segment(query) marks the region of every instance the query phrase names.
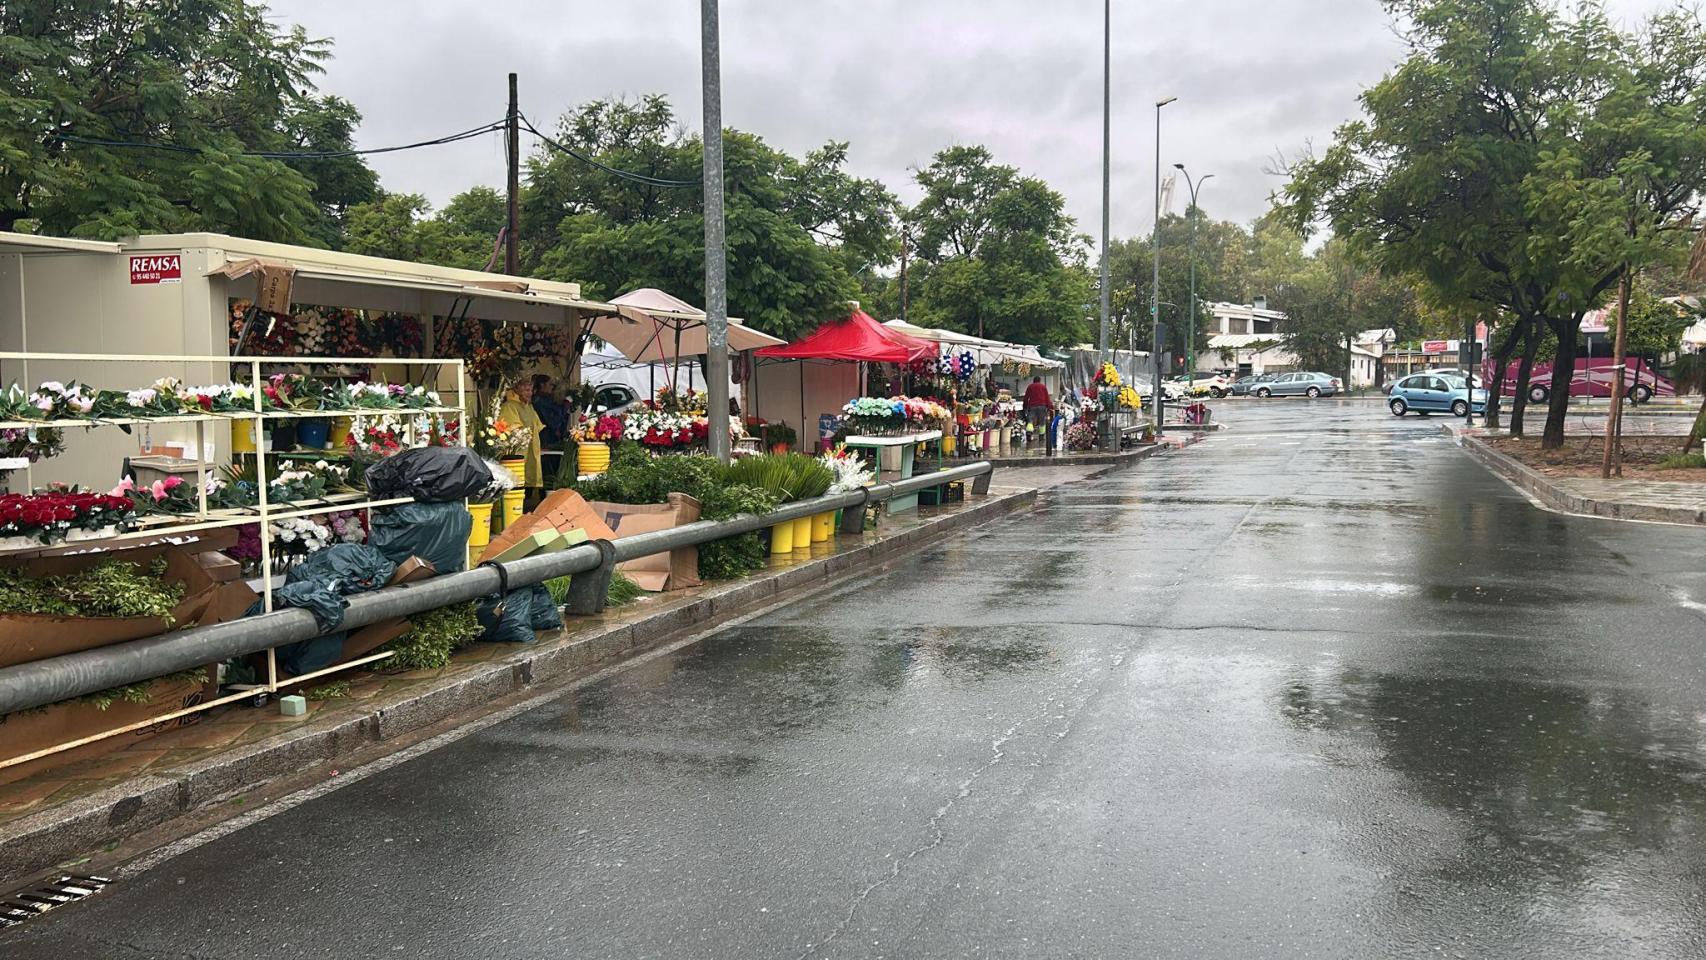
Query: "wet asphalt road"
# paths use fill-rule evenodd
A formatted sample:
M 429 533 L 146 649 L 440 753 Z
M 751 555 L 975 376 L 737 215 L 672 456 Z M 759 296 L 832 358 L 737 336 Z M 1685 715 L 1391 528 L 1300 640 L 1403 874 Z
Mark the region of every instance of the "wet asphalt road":
M 1183 453 L 1053 493 L 1041 509 L 935 546 L 889 573 L 850 583 L 629 671 L 178 856 L 89 902 L 48 916 L 0 943 L 4 958 L 793 958 L 1700 957 L 1706 954 L 1706 531 L 1555 516 L 1530 505 L 1436 434 L 1437 421 L 1395 421 L 1374 402 L 1222 403 L 1232 429 Z

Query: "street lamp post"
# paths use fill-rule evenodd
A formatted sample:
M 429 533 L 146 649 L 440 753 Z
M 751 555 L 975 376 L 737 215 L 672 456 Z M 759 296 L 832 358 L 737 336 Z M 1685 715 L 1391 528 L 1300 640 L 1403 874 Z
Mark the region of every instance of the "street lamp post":
M 1204 174 L 1199 180 L 1193 181 L 1183 163 L 1173 165 L 1186 177 L 1190 196 L 1189 223 L 1188 257 L 1190 280 L 1190 312 L 1188 320 L 1187 349 L 1187 374 L 1194 388 L 1195 361 L 1194 357 L 1195 321 L 1197 317 L 1197 303 L 1195 287 L 1195 266 L 1194 247 L 1197 217 L 1198 190 L 1214 174 Z
M 1110 275 L 1108 256 L 1110 205 L 1110 84 L 1111 0 L 1104 0 L 1104 78 L 1101 237 L 1099 279 L 1100 287 L 1100 318 L 1098 342 L 1099 362 L 1106 362 L 1108 358 L 1111 296 L 1109 287 Z
M 1161 240 L 1159 232 L 1161 182 L 1161 108 L 1177 100 L 1175 96 L 1156 101 L 1156 127 L 1154 187 L 1155 195 L 1154 225 L 1152 232 L 1152 256 L 1153 262 L 1152 285 L 1152 333 L 1155 367 L 1154 391 L 1155 434 L 1159 439 L 1164 433 L 1164 392 L 1162 388 L 1162 368 L 1161 327 L 1159 317 L 1159 256 Z

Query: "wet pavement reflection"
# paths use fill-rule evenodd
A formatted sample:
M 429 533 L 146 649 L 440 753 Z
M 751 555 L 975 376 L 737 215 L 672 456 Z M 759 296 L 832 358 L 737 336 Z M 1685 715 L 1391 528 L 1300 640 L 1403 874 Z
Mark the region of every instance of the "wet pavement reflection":
M 1190 449 L 1047 494 L 1037 511 L 959 534 L 883 571 L 834 586 L 182 854 L 1 944 L 5 957 L 1119 957 L 1700 957 L 1706 954 L 1706 583 L 1700 530 L 1558 516 L 1538 509 L 1462 455 L 1429 421 L 1393 419 L 1372 401 L 1225 402 L 1216 414 L 1232 428 Z

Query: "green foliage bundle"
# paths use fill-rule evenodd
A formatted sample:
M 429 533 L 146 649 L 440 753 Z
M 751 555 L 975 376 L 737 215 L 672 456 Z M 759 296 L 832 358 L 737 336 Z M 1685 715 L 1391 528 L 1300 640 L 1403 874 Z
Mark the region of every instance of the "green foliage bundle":
M 620 607 L 636 601 L 643 591 L 635 582 L 620 571 L 615 571 L 607 590 L 606 605 L 612 607 Z M 560 607 L 565 604 L 572 581 L 572 576 L 562 576 L 545 581 L 544 585 L 554 604 Z
M 687 494 L 700 502 L 702 520 L 725 520 L 741 513 L 764 515 L 774 510 L 785 499 L 782 492 L 751 483 L 712 457 L 700 455 L 651 455 L 635 442 L 625 441 L 616 445 L 608 472 L 575 487 L 586 500 L 620 503 L 662 503 L 672 491 Z M 734 579 L 763 567 L 766 561 L 761 532 L 756 531 L 699 545 L 699 576 L 709 580 Z M 810 490 L 822 479 L 822 489 L 826 491 L 831 473 L 813 458 L 789 454 L 820 469 L 824 478 L 808 477 L 802 488 Z M 739 461 L 780 459 L 771 457 L 748 458 Z M 803 465 L 790 468 L 807 473 Z
M 47 577 L 30 577 L 18 568 L 0 570 L 0 613 L 17 613 L 106 618 L 155 617 L 170 619 L 170 613 L 184 597 L 185 585 L 168 583 L 163 580 L 165 561 L 161 558 L 146 566 L 110 559 L 79 573 Z
M 382 662 L 386 668 L 417 669 L 437 669 L 448 665 L 454 651 L 470 643 L 480 635 L 481 629 L 475 614 L 476 604 L 471 602 L 450 605 L 410 617 L 410 631 L 379 649 L 393 651 L 394 656 Z
M 777 494 L 784 503 L 824 496 L 834 479 L 833 472 L 818 459 L 799 453 L 773 455 L 748 456 L 734 463 L 728 468 L 728 478 L 730 482 L 759 488 Z
M 1656 469 L 1697 469 L 1706 468 L 1706 456 L 1696 453 L 1671 454 L 1663 458 L 1656 464 Z

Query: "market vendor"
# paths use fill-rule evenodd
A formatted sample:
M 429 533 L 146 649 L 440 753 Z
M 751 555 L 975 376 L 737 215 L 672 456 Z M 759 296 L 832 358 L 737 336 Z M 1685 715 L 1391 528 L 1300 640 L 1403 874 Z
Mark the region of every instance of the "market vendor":
M 528 492 L 527 503 L 531 503 L 542 495 L 544 482 L 541 458 L 543 423 L 532 405 L 533 393 L 533 382 L 523 379 L 506 391 L 499 412 L 499 419 L 528 428 L 530 434 L 528 447 L 525 457 L 524 486 Z
M 1047 427 L 1050 413 L 1052 409 L 1052 401 L 1048 391 L 1040 376 L 1036 376 L 1026 390 L 1023 398 L 1029 427 L 1040 432 Z
M 544 425 L 543 441 L 556 447 L 566 437 L 569 412 L 564 403 L 556 397 L 555 381 L 548 374 L 536 374 L 532 379 L 532 407 Z

